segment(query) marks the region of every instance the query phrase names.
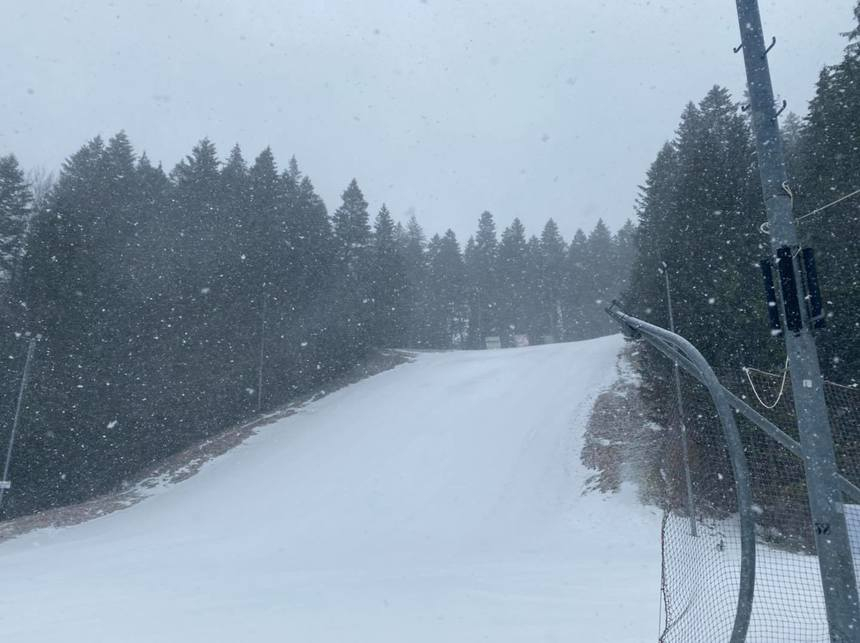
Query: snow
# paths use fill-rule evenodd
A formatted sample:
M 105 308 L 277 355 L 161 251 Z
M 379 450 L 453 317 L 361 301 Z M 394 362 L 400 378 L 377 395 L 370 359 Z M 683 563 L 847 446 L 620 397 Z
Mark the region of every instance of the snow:
M 656 639 L 660 571 L 659 514 L 639 504 L 629 487 L 614 495 L 582 494 L 587 472 L 578 459 L 585 425 L 594 397 L 614 381 L 620 336 L 584 342 L 504 350 L 421 354 L 412 362 L 335 392 L 270 425 L 187 480 L 163 487 L 139 504 L 74 527 L 34 532 L 0 545 L 0 630 L 8 640 L 87 642 L 199 641 L 394 642 L 644 641 Z

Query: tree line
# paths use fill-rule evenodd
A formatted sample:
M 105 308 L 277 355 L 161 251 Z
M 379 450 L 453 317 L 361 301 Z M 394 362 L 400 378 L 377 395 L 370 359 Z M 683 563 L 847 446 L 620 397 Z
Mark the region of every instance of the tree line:
M 687 104 L 674 137 L 662 147 L 647 174 L 638 205 L 637 255 L 624 303 L 634 315 L 666 328 L 668 323 L 665 269 L 670 279 L 677 331 L 697 346 L 729 387 L 755 401 L 741 370 L 746 365 L 781 375 L 786 357 L 782 337 L 771 337 L 759 260 L 770 254 L 768 239 L 759 227 L 766 219 L 750 125 L 746 114 L 724 88 L 715 87 L 697 104 Z M 852 387 L 860 381 L 860 343 L 857 339 L 860 298 L 860 198 L 848 199 L 812 217 L 799 217 L 860 188 L 860 46 L 860 26 L 849 33 L 849 45 L 841 62 L 822 70 L 806 116 L 789 115 L 783 122 L 783 138 L 789 165 L 789 185 L 802 245 L 814 249 L 826 311 L 826 327 L 815 332 L 825 379 Z M 722 511 L 733 505 L 733 487 L 720 430 L 707 395 L 685 378 L 688 426 L 692 432 L 691 459 L 701 482 L 698 492 Z M 742 426 L 758 495 L 765 508 L 762 521 L 775 520 L 781 502 L 791 497 L 801 505 L 800 465 L 752 427 Z M 644 349 L 637 354 L 637 367 L 643 378 L 642 390 L 650 417 L 667 426 L 675 411 L 671 363 L 655 351 Z M 676 432 L 668 431 L 651 436 L 656 442 L 650 463 L 650 478 L 664 500 L 678 506 L 684 494 Z M 853 405 L 830 406 L 835 424 L 858 415 L 856 395 Z M 837 431 L 838 456 L 856 453 L 859 440 Z M 793 426 L 789 391 L 778 411 L 782 426 Z M 774 399 L 778 390 L 765 379 L 758 384 L 767 390 L 767 401 Z M 860 3 L 855 11 L 860 25 Z M 667 483 L 665 471 L 673 471 Z
M 615 331 L 601 308 L 623 288 L 634 250 L 634 227 L 629 223 L 613 235 L 601 221 L 587 234 L 579 230 L 568 244 L 551 218 L 539 237 L 528 235 L 518 219 L 498 235 L 492 214 L 482 213 L 476 234 L 462 247 L 452 230 L 428 238 L 414 216 L 399 224 L 384 205 L 372 219 L 364 195 L 354 179 L 343 192 L 340 205 L 332 214 L 293 158 L 282 171 L 267 147 L 249 165 L 237 145 L 223 162 L 210 141 L 204 139 L 169 173 L 135 152 L 125 133 L 106 141 L 96 137 L 68 158 L 51 189 L 29 182 L 13 156 L 0 158 L 0 284 L 2 288 L 2 348 L 7 358 L 0 400 L 5 427 L 12 413 L 28 337 L 40 336 L 11 472 L 16 489 L 7 497 L 6 516 L 79 501 L 110 489 L 172 453 L 244 419 L 320 390 L 380 348 L 484 348 L 487 336 L 498 336 L 503 346 L 585 338 Z

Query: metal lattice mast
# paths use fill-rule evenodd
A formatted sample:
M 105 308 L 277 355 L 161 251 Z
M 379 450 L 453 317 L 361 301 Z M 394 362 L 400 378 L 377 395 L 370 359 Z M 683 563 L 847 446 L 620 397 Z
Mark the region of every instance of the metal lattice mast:
M 823 381 L 806 301 L 806 287 L 800 266 L 798 237 L 796 232 L 785 162 L 767 57 L 770 47 L 765 46 L 757 0 L 736 0 L 750 103 L 750 108 L 772 252 L 776 261 L 782 261 L 781 284 L 785 296 L 778 299 L 791 377 L 795 408 L 806 475 L 809 499 L 831 639 L 835 641 L 860 641 L 860 614 L 855 576 L 838 478 L 832 434 L 824 393 Z M 799 305 L 787 308 L 786 299 Z

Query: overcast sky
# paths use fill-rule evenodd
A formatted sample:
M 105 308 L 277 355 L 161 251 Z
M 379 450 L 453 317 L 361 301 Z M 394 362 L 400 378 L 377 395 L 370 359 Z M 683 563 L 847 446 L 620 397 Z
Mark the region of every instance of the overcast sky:
M 591 228 L 600 216 L 614 229 L 632 215 L 637 186 L 662 143 L 672 136 L 685 102 L 700 99 L 713 84 L 722 84 L 741 97 L 744 86 L 742 57 L 731 52 L 739 40 L 734 1 L 582 0 L 352 0 L 113 0 L 0 0 L 4 14 L 0 68 L 0 154 L 15 153 L 23 165 L 55 169 L 88 139 L 125 129 L 135 146 L 169 170 L 205 135 L 215 141 L 223 158 L 237 141 L 250 161 L 269 144 L 283 167 L 293 153 L 333 211 L 348 180 L 356 176 L 374 213 L 384 200 L 398 219 L 412 208 L 429 233 L 452 227 L 464 242 L 484 208 L 493 212 L 501 229 L 518 215 L 532 234 L 552 215 L 568 239 L 577 227 Z M 779 40 L 770 57 L 776 92 L 795 112 L 804 113 L 821 66 L 840 60 L 855 0 L 761 0 L 765 31 Z

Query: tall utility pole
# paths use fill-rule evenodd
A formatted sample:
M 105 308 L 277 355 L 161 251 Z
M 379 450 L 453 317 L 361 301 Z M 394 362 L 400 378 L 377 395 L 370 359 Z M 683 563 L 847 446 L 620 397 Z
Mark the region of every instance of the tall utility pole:
M 758 157 L 759 170 L 768 219 L 770 241 L 774 262 L 779 268 L 781 294 L 779 308 L 790 371 L 798 428 L 803 455 L 812 521 L 830 632 L 831 642 L 860 641 L 860 606 L 841 494 L 838 488 L 834 446 L 815 341 L 811 332 L 811 315 L 806 305 L 807 285 L 801 266 L 801 254 L 792 211 L 792 203 L 767 57 L 757 0 L 736 0 L 750 103 L 750 110 Z
M 687 510 L 689 515 L 691 536 L 697 537 L 697 531 L 689 454 L 683 400 L 678 362 L 673 359 L 673 369 L 678 408 L 679 425 L 681 440 L 687 499 Z M 662 264 L 662 270 L 665 280 L 667 302 L 669 319 L 670 331 L 675 332 L 674 318 L 668 269 L 665 260 Z

